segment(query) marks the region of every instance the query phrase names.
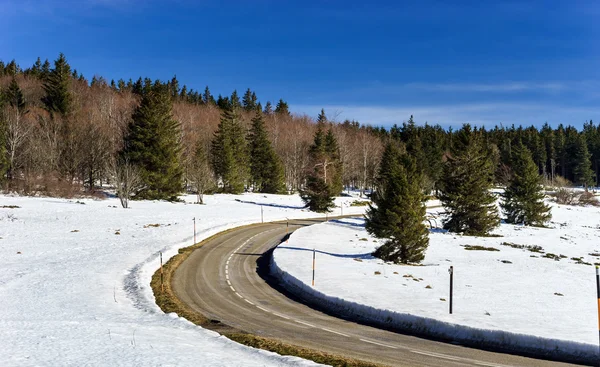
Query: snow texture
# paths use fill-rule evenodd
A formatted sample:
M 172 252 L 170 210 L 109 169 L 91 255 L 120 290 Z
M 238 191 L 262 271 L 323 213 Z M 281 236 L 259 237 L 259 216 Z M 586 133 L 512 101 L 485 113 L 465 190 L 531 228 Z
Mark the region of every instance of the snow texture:
M 419 334 L 426 334 L 472 345 L 486 345 L 545 356 L 578 360 L 590 363 L 598 360 L 598 322 L 594 263 L 600 262 L 600 209 L 592 207 L 572 207 L 553 204 L 551 228 L 539 228 L 502 224 L 494 233 L 502 237 L 467 237 L 435 229 L 430 232 L 430 243 L 422 266 L 397 265 L 372 257 L 371 253 L 383 242 L 367 235 L 362 218 L 337 220 L 300 229 L 293 234 L 288 243 L 280 245 L 274 252 L 271 269 L 290 290 L 337 312 Z M 454 289 L 453 314 L 449 314 L 449 266 L 454 266 Z M 315 286 L 311 287 L 313 248 L 316 256 Z M 492 247 L 500 251 L 465 250 L 469 246 Z
M 166 315 L 157 307 L 149 284 L 152 275 L 159 267 L 159 251 L 163 252 L 164 263 L 180 249 L 192 244 L 194 216 L 197 220 L 197 241 L 225 229 L 261 221 L 261 204 L 265 221 L 317 216 L 302 209 L 302 203 L 298 196 L 286 196 L 249 194 L 238 196 L 222 195 L 206 196 L 206 205 L 144 201 L 130 203 L 131 209 L 122 209 L 117 199 L 98 200 L 88 199 L 78 200 L 0 196 L 2 206 L 19 206 L 19 208 L 0 207 L 0 248 L 2 263 L 0 272 L 0 366 L 146 366 L 168 365 L 185 366 L 307 366 L 316 364 L 294 357 L 286 357 L 240 345 L 214 332 L 203 329 L 173 314 Z M 336 203 L 349 205 L 353 198 L 339 198 Z M 195 201 L 195 196 L 182 197 L 188 203 Z

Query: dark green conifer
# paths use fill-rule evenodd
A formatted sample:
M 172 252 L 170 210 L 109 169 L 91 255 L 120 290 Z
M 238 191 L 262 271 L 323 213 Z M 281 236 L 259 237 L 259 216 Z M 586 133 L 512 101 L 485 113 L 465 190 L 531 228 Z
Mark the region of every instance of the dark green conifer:
M 264 110 L 264 114 L 267 115 L 271 115 L 273 113 L 273 109 L 272 105 L 270 101 L 267 101 Z
M 44 88 L 46 95 L 43 100 L 47 110 L 51 113 L 56 113 L 64 115 L 68 115 L 72 110 L 72 96 L 70 91 L 71 75 L 71 70 L 63 53 L 60 53 L 58 58 L 54 63 L 54 67 L 49 73 L 44 82 Z
M 139 168 L 143 184 L 141 189 L 136 192 L 135 199 L 163 199 L 173 201 L 182 190 L 182 168 L 180 164 L 180 125 L 172 116 L 172 103 L 170 91 L 165 85 L 155 85 L 144 94 L 138 108 L 134 111 L 129 129 L 124 141 L 124 147 L 120 154 L 127 161 Z
M 425 204 L 426 198 L 422 189 L 422 177 L 421 170 L 417 168 L 416 160 L 406 153 L 402 153 L 395 143 L 388 143 L 385 150 L 386 165 L 381 166 L 377 181 L 378 188 L 372 197 L 374 205 L 370 205 L 365 218 L 366 228 L 369 233 L 379 238 L 385 238 L 386 242 L 375 251 L 373 255 L 385 261 L 392 261 L 396 263 L 417 263 L 422 261 L 429 242 L 427 228 L 423 223 L 425 219 L 426 209 Z
M 280 99 L 276 106 L 276 107 L 274 112 L 283 115 L 290 115 L 289 108 L 288 104 L 282 99 Z
M 253 92 L 248 88 L 244 95 L 242 101 L 243 109 L 249 112 L 255 111 L 257 104 L 257 98 L 255 93 Z
M 537 166 L 534 162 L 530 151 L 522 145 L 518 145 L 512 149 L 512 177 L 508 186 L 502 196 L 503 200 L 501 204 L 507 223 L 522 223 L 527 225 L 542 226 L 551 218 L 550 209 L 544 202 L 544 198 L 543 187 L 540 185 L 541 181 Z
M 318 122 L 313 144 L 309 150 L 309 154 L 310 158 L 307 178 L 305 187 L 299 192 L 308 209 L 318 212 L 327 212 L 334 207 L 334 195 L 339 194 L 337 176 L 341 175 L 339 161 L 339 157 L 333 153 L 337 148 L 337 142 L 331 130 L 326 135 L 324 131 L 325 125 L 324 121 Z
M 489 152 L 484 146 L 481 133 L 472 131 L 471 126 L 467 124 L 454 136 L 452 149 L 444 165 L 444 170 L 441 185 L 441 192 L 440 199 L 446 211 L 446 216 L 444 228 L 452 232 L 463 233 L 469 235 L 486 235 L 493 229 L 499 225 L 499 219 L 495 196 L 491 191 L 494 173 L 494 168 Z
M 242 106 L 240 99 L 237 93 L 237 90 L 234 90 L 232 93 L 230 98 L 230 102 L 231 108 L 236 109 L 240 109 Z
M 252 120 L 252 126 L 248 137 L 250 152 L 250 168 L 252 181 L 256 191 L 266 193 L 280 193 L 284 192 L 284 173 L 283 166 L 279 158 L 275 152 L 268 138 L 261 109 L 257 107 L 255 116 Z
M 223 110 L 218 128 L 212 141 L 211 150 L 211 163 L 216 176 L 222 185 L 222 192 L 229 193 L 238 194 L 243 192 L 249 177 L 250 172 L 249 167 L 249 160 L 245 136 L 245 132 L 239 118 L 237 110 L 229 108 Z
M 573 162 L 574 160 L 573 172 L 575 183 L 582 185 L 587 192 L 588 186 L 595 184 L 594 183 L 594 173 L 592 169 L 590 160 L 591 156 L 589 152 L 584 134 L 578 134 L 573 145 L 574 146 L 573 153 Z

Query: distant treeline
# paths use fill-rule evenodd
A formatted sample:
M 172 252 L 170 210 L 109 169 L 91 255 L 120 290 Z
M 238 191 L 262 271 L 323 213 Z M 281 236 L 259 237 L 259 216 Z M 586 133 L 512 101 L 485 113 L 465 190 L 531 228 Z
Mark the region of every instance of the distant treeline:
M 182 189 L 191 187 L 192 173 L 199 145 L 209 155 L 215 151 L 211 146 L 226 111 L 234 111 L 246 133 L 250 130 L 257 110 L 261 111 L 269 140 L 283 167 L 285 189 L 296 192 L 305 186 L 308 172 L 313 170 L 310 151 L 318 126 L 312 117 L 290 113 L 288 105 L 284 100 L 260 102 L 256 93 L 249 88 L 241 96 L 234 90 L 231 95 L 214 97 L 208 86 L 201 92 L 180 84 L 176 77 L 164 82 L 144 78 L 106 81 L 102 76 L 94 76 L 89 80 L 69 65 L 62 53 L 52 64 L 39 58 L 31 67 L 23 68 L 14 61 L 6 63 L 0 61 L 0 170 L 6 189 L 26 193 L 42 192 L 55 195 L 71 195 L 84 189 L 92 191 L 114 179 L 107 163 L 116 160 L 122 150 L 134 116 L 144 96 L 157 85 L 170 96 L 170 112 L 177 123 L 177 150 L 183 173 Z M 442 174 L 443 162 L 451 149 L 455 133 L 438 125 L 416 125 L 411 115 L 409 120 L 390 129 L 362 125 L 356 121 L 333 121 L 323 114 L 319 118 L 335 136 L 343 186 L 364 189 L 373 188 L 384 145 L 390 139 L 398 140 L 414 158 L 426 177 L 426 188 L 435 190 Z M 511 151 L 520 141 L 530 150 L 540 173 L 549 179 L 559 175 L 579 184 L 594 184 L 600 170 L 600 128 L 590 121 L 580 132 L 572 126 L 514 127 L 496 127 L 490 130 L 479 128 L 494 159 L 497 183 L 506 183 L 511 173 Z M 594 171 L 591 179 L 580 174 L 582 166 Z M 253 187 L 249 178 L 244 187 Z

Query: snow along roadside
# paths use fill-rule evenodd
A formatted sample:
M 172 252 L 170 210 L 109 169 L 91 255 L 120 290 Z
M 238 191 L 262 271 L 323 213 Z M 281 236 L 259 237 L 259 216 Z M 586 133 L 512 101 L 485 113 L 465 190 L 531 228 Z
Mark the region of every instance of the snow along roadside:
M 391 329 L 434 338 L 450 340 L 474 347 L 498 349 L 537 357 L 593 364 L 599 360 L 598 345 L 588 344 L 524 334 L 501 330 L 492 330 L 451 323 L 431 318 L 377 308 L 326 294 L 318 290 L 289 273 L 277 263 L 276 248 L 270 261 L 270 271 L 287 290 L 310 303 L 315 304 L 335 314 L 342 314 L 346 317 L 359 321 L 372 323 L 383 328 Z

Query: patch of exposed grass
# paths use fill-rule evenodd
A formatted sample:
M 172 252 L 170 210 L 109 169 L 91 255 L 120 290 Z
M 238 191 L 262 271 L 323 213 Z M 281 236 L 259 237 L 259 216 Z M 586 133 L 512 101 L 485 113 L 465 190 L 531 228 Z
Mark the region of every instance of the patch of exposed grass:
M 151 285 L 157 305 L 166 313 L 174 313 L 197 325 L 217 332 L 232 340 L 244 345 L 269 351 L 283 355 L 295 356 L 313 361 L 317 363 L 334 366 L 355 367 L 383 367 L 382 365 L 331 354 L 286 343 L 270 338 L 266 338 L 243 332 L 227 325 L 222 324 L 217 320 L 211 320 L 199 313 L 192 310 L 175 295 L 171 285 L 174 273 L 178 266 L 189 257 L 192 252 L 215 237 L 230 231 L 228 230 L 212 236 L 197 244 L 179 250 L 179 254 L 171 258 L 163 267 L 162 278 L 163 282 L 161 287 L 161 270 L 157 270 L 152 276 Z
M 369 205 L 370 202 L 369 201 L 359 200 L 355 200 L 349 205 L 353 207 L 358 207 L 365 206 Z
M 143 228 L 156 227 L 154 228 L 159 227 L 160 227 L 160 224 L 156 223 L 157 224 L 148 224 L 143 226 Z
M 499 249 L 492 247 L 487 247 L 479 245 L 464 245 L 465 250 L 474 251 L 500 251 Z
M 366 238 L 360 238 L 359 241 L 368 241 L 368 239 Z
M 20 206 L 12 205 L 4 205 L 0 208 L 13 209 L 20 208 Z
M 534 245 L 521 245 L 513 243 L 507 242 L 502 242 L 501 245 L 510 247 L 518 249 L 525 249 L 531 252 L 539 253 L 543 253 L 544 249 L 540 246 Z

